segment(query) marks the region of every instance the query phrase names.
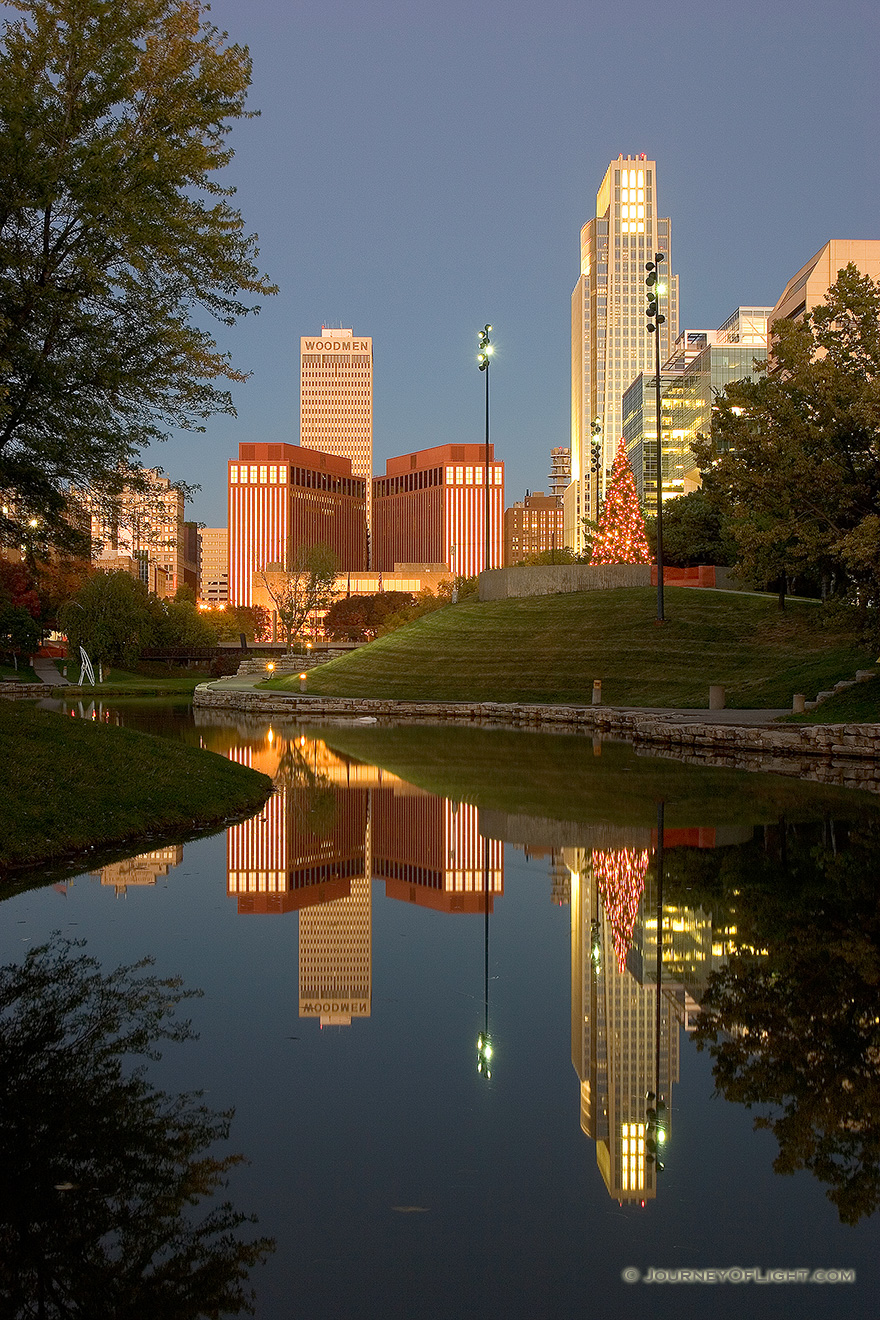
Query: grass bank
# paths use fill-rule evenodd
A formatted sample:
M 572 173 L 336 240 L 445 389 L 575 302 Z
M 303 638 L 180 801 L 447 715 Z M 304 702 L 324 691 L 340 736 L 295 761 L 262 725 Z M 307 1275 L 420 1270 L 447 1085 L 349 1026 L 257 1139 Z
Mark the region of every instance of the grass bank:
M 855 724 L 880 722 L 880 675 L 861 683 L 829 698 L 813 711 L 801 715 L 784 717 L 783 722 L 802 724 Z
M 709 685 L 724 685 L 729 706 L 736 708 L 788 707 L 796 691 L 811 696 L 874 662 L 875 657 L 844 633 L 824 628 L 818 605 L 791 601 L 781 613 L 772 598 L 679 588 L 666 588 L 666 624 L 656 625 L 656 592 L 649 587 L 455 605 L 429 615 L 409 626 L 309 672 L 307 689 L 314 694 L 407 699 L 590 703 L 594 678 L 603 681 L 603 704 L 642 707 L 707 708 Z M 299 690 L 299 679 L 274 678 L 264 685 Z
M 259 807 L 268 794 L 272 782 L 265 776 L 210 752 L 127 729 L 70 718 L 19 703 L 0 702 L 0 761 L 8 770 L 0 807 L 0 873 L 65 857 L 87 848 L 100 848 L 157 834 L 198 829 Z
M 872 795 L 791 778 L 720 768 L 704 769 L 673 759 L 637 754 L 631 745 L 606 740 L 596 746 L 586 737 L 465 728 L 405 727 L 321 728 L 320 737 L 335 751 L 392 772 L 409 783 L 439 795 L 504 813 L 586 824 L 655 827 L 658 801 L 664 800 L 666 828 L 753 826 L 775 822 L 783 817 L 792 822 L 831 818 L 846 819 L 880 811 L 880 804 Z

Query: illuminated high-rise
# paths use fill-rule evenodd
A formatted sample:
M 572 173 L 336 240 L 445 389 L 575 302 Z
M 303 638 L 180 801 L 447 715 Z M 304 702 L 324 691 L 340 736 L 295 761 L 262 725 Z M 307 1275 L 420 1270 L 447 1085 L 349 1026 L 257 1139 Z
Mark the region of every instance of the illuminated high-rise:
M 622 157 L 610 163 L 597 195 L 596 214 L 581 229 L 580 274 L 572 295 L 571 386 L 571 482 L 565 493 L 565 543 L 580 552 L 584 546 L 583 517 L 595 519 L 598 498 L 604 494 L 622 429 L 622 397 L 629 383 L 640 373 L 655 369 L 654 335 L 647 330 L 645 264 L 661 251 L 666 259 L 661 269 L 665 290 L 661 294 L 660 309 L 666 319 L 661 328 L 660 357 L 665 361 L 678 334 L 678 279 L 671 271 L 671 222 L 659 215 L 656 162 L 643 155 Z
M 350 460 L 352 476 L 364 480 L 368 493 L 372 472 L 372 413 L 373 373 L 372 338 L 354 335 L 352 329 L 330 329 L 322 327 L 321 336 L 301 337 L 301 440 L 301 446 Z M 368 501 L 366 513 L 368 527 L 371 531 L 371 512 Z

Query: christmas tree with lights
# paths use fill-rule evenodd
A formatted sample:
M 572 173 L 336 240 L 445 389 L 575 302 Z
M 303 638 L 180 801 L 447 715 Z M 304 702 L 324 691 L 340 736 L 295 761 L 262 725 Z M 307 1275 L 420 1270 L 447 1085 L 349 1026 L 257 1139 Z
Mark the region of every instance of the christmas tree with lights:
M 626 453 L 624 441 L 621 437 L 592 548 L 590 564 L 646 564 L 652 562 L 646 537 L 644 521 L 639 505 L 634 475 Z

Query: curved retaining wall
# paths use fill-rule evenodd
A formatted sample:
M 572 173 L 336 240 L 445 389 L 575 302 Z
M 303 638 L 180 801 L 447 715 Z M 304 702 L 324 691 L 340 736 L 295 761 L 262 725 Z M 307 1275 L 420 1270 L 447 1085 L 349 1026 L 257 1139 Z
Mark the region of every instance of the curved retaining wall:
M 382 723 L 449 723 L 618 736 L 651 750 L 651 755 L 666 754 L 689 762 L 786 774 L 880 791 L 880 724 L 792 726 L 677 723 L 674 715 L 647 715 L 601 707 L 517 705 L 500 703 L 416 702 L 373 699 L 308 697 L 242 689 L 225 692 L 206 686 L 195 688 L 194 705 L 200 708 L 283 715 L 297 722 L 314 722 L 317 717 L 348 721 L 371 717 Z

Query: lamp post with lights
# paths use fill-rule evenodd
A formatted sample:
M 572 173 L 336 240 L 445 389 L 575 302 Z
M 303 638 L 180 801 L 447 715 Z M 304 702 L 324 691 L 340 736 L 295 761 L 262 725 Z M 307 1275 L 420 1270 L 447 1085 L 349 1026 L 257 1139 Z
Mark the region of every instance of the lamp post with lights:
M 477 361 L 480 372 L 485 373 L 485 470 L 484 474 L 485 494 L 485 567 L 487 571 L 491 566 L 490 561 L 491 546 L 490 533 L 489 454 L 489 373 L 490 359 L 493 349 L 489 336 L 493 328 L 491 324 L 486 324 L 482 331 L 478 332 L 478 350 Z
M 645 280 L 647 291 L 646 315 L 649 319 L 647 327 L 649 332 L 655 333 L 655 365 L 656 369 L 655 386 L 656 430 L 656 482 L 657 500 L 656 521 L 657 543 L 657 623 L 663 623 L 664 617 L 662 519 L 662 432 L 661 409 L 661 358 L 660 349 L 661 327 L 667 319 L 659 312 L 659 297 L 664 288 L 660 281 L 660 264 L 665 261 L 665 253 L 655 252 L 653 261 L 647 262 L 645 268 L 648 273 Z

